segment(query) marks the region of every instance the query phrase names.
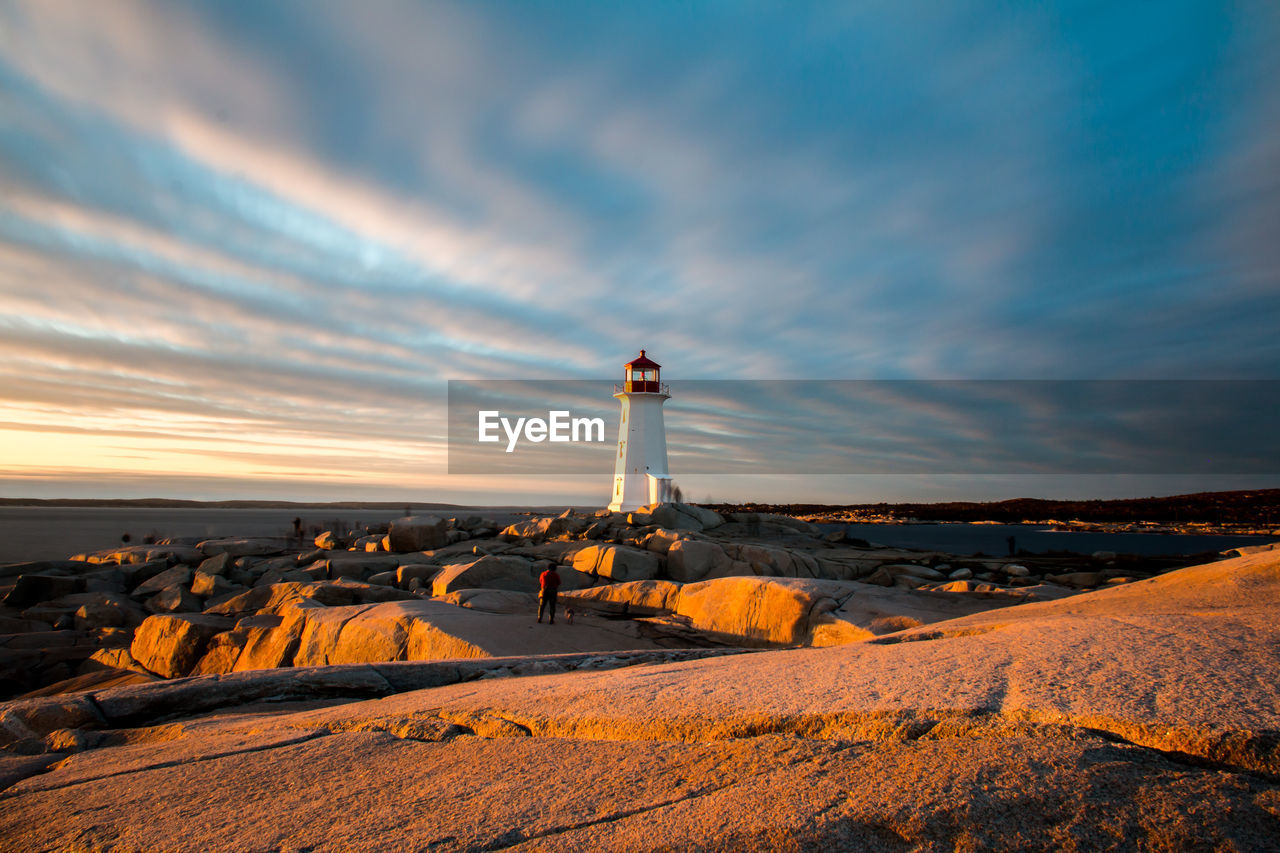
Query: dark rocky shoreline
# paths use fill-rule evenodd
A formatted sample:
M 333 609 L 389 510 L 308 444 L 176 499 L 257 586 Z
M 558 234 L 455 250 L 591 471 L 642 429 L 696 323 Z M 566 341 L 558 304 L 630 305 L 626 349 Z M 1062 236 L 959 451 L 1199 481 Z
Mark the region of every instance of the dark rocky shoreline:
M 1103 531 L 1156 530 L 1173 533 L 1240 533 L 1273 534 L 1280 525 L 1280 488 L 1199 493 L 1130 499 L 1086 500 L 1059 500 L 1024 498 L 992 502 L 879 503 L 837 505 L 794 503 L 707 504 L 718 511 L 748 511 L 778 513 L 811 520 L 891 523 L 936 521 L 940 522 L 1065 524 L 1073 529 Z
M 65 559 L 0 565 L 0 698 L 54 694 L 194 675 L 337 663 L 633 649 L 834 645 L 973 612 L 1128 584 L 1197 562 L 1196 558 L 1144 557 L 1100 551 L 1089 555 L 1028 554 L 982 557 L 880 546 L 783 515 L 717 511 L 683 504 L 662 504 L 637 513 L 574 512 L 528 517 L 506 525 L 484 516 L 418 516 L 323 532 L 312 541 L 300 537 L 176 538 L 90 551 Z M 527 637 L 539 572 L 554 564 L 563 577 L 563 599 L 578 612 L 570 633 Z

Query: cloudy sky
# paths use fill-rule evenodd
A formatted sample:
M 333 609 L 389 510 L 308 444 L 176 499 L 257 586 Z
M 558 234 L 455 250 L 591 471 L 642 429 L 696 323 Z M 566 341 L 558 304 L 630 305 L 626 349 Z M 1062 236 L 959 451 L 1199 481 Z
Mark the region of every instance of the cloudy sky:
M 611 378 L 644 346 L 672 379 L 993 379 L 1280 380 L 1280 8 L 1273 2 L 916 3 L 274 2 L 0 2 L 0 496 L 604 501 L 612 474 L 506 477 L 447 474 L 446 380 Z M 1280 485 L 1277 476 L 1007 477 L 699 476 L 685 482 L 694 497 L 794 500 L 1110 495 Z

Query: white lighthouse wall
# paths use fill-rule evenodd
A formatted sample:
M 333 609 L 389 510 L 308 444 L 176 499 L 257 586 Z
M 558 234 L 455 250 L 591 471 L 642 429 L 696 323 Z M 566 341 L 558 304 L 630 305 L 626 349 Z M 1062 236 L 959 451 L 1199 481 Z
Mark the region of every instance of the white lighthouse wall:
M 667 450 L 662 406 L 669 397 L 664 394 L 623 392 L 615 395 L 621 402 L 622 418 L 619 431 L 618 455 L 615 462 L 615 476 L 609 509 L 616 511 L 630 511 L 649 504 L 651 488 L 650 475 L 656 478 L 667 478 Z

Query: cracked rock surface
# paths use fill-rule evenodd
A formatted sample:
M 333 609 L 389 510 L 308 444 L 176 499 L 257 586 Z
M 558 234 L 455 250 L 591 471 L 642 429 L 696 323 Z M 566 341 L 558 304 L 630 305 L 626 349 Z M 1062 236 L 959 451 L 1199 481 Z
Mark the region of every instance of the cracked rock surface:
M 1280 850 L 1280 618 L 1280 554 L 1238 557 L 1068 599 L 990 611 L 839 647 L 743 653 L 691 650 L 491 660 L 357 665 L 185 679 L 0 706 L 0 729 L 10 745 L 0 769 L 0 847 L 9 850 L 941 850 L 1023 849 Z

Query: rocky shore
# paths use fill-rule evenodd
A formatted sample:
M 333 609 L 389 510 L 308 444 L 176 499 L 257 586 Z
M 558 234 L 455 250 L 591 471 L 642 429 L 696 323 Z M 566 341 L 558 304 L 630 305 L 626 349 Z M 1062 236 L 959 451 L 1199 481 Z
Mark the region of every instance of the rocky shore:
M 78 690 L 150 680 L 288 666 L 651 648 L 804 645 L 831 645 L 995 607 L 1048 599 L 1146 578 L 1168 566 L 1102 552 L 1086 558 L 957 559 L 944 554 L 877 547 L 785 516 L 754 513 L 720 514 L 697 506 L 664 503 L 643 512 L 578 514 L 526 519 L 500 529 L 488 518 L 413 516 L 355 530 L 327 530 L 305 546 L 296 539 L 165 540 L 74 555 L 67 560 L 0 566 L 0 680 L 5 697 Z M 530 622 L 539 572 L 553 564 L 562 576 L 562 599 L 575 621 L 557 632 L 535 632 Z
M 0 849 L 620 849 L 1025 849 L 1029 847 L 1274 849 L 1280 817 L 1280 690 L 1274 685 L 1280 553 L 1265 546 L 1177 572 L 1121 555 L 960 560 L 945 554 L 881 548 L 784 516 L 663 503 L 638 512 L 533 517 L 502 528 L 481 517 L 412 516 L 358 530 L 326 531 L 312 543 L 258 538 L 156 542 L 0 569 L 5 590 L 0 657 L 10 700 L 0 704 Z M 536 576 L 550 564 L 563 576 L 562 617 L 554 626 L 534 623 Z M 199 827 L 178 815 L 204 813 Z
M 1021 498 L 989 502 L 954 501 L 929 503 L 883 503 L 835 506 L 808 504 L 750 504 L 737 507 L 718 505 L 714 508 L 780 513 L 823 523 L 923 524 L 928 523 L 1018 524 L 1059 527 L 1072 531 L 1280 536 L 1280 489 L 1208 492 L 1156 497 L 1098 500 L 1060 500 Z

